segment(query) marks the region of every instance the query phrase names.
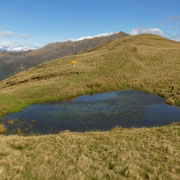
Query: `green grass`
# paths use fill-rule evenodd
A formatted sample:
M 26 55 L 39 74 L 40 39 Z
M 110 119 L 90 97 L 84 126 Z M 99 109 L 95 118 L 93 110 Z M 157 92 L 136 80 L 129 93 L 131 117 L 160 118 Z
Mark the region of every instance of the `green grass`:
M 178 105 L 180 105 L 180 78 L 179 74 L 180 70 L 180 44 L 158 36 L 152 35 L 139 35 L 137 36 L 131 36 L 111 41 L 111 42 L 103 45 L 88 52 L 73 56 L 69 56 L 44 63 L 36 67 L 20 73 L 5 80 L 0 83 L 0 116 L 13 112 L 23 110 L 28 104 L 65 99 L 89 93 L 101 92 L 124 89 L 136 89 L 160 95 L 175 102 Z M 72 66 L 72 60 L 76 60 L 77 64 Z
M 75 180 L 84 179 L 135 179 L 139 180 L 146 179 L 178 180 L 180 176 L 180 125 L 176 124 L 159 128 L 144 128 L 136 129 L 116 128 L 110 131 L 104 132 L 73 133 L 68 131 L 62 132 L 57 135 L 35 136 L 24 137 L 14 136 L 0 136 L 0 174 L 1 180 L 10 179 L 24 179 L 22 180 L 31 179 L 43 180 L 50 179 L 56 180 L 63 179 L 71 179 Z

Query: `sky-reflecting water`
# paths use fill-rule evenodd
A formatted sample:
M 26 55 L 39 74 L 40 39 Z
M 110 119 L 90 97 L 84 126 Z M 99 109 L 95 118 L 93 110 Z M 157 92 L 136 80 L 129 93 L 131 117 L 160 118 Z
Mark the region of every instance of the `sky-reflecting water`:
M 1 123 L 5 124 L 8 129 L 6 134 L 17 134 L 17 130 L 20 126 L 22 134 L 35 133 L 40 134 L 57 133 L 64 130 L 79 131 L 104 130 L 108 130 L 116 126 L 127 127 L 144 127 L 161 126 L 170 124 L 173 122 L 180 122 L 180 108 L 176 106 L 168 106 L 163 98 L 155 95 L 145 93 L 140 91 L 129 90 L 127 91 L 119 91 L 107 93 L 91 95 L 86 95 L 78 97 L 74 99 L 63 101 L 45 103 L 41 104 L 29 105 L 27 108 L 20 112 L 10 114 L 2 118 Z M 8 120 L 16 119 L 12 125 L 8 124 Z M 37 123 L 31 123 L 34 119 Z

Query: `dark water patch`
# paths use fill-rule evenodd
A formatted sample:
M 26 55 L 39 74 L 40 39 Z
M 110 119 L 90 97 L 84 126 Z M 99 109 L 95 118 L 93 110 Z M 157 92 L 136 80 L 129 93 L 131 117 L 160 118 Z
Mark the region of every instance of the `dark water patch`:
M 86 95 L 78 97 L 74 99 L 63 101 L 52 102 L 40 104 L 30 105 L 22 111 L 17 113 L 13 113 L 6 116 L 1 120 L 0 124 L 4 124 L 7 128 L 6 134 L 17 134 L 18 128 L 21 128 L 21 133 L 27 135 L 31 133 L 38 134 L 44 134 L 57 133 L 64 130 L 77 131 L 106 130 L 108 130 L 117 126 L 129 128 L 134 127 L 147 127 L 162 126 L 170 124 L 174 122 L 180 122 L 180 108 L 176 106 L 168 106 L 163 98 L 155 95 L 149 94 L 139 91 L 128 90 L 130 91 L 121 91 L 91 95 Z M 14 123 L 10 122 L 14 119 Z

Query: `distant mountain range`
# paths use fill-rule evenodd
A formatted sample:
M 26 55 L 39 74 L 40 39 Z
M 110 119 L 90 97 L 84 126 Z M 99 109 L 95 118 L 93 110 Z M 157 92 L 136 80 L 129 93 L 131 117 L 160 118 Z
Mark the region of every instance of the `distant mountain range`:
M 0 48 L 0 52 L 6 52 L 9 51 L 5 48 Z
M 71 41 L 52 43 L 45 46 L 44 47 L 37 50 L 33 50 L 18 52 L 9 52 L 5 49 L 0 48 L 0 81 L 26 69 L 39 65 L 39 64 L 50 60 L 69 55 L 71 55 L 84 52 L 103 44 L 108 42 L 114 39 L 124 37 L 129 35 L 123 32 L 118 32 L 120 33 L 115 33 L 108 36 L 103 36 L 91 38 L 89 38 L 77 41 Z

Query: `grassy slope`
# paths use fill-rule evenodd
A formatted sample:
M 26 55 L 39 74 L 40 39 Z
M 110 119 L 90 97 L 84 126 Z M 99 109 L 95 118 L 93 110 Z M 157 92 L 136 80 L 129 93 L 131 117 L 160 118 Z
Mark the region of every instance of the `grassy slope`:
M 117 128 L 111 131 L 105 132 L 72 133 L 66 132 L 54 135 L 23 137 L 13 136 L 0 136 L 0 175 L 1 179 L 78 179 L 174 179 L 178 179 L 180 175 L 180 124 L 156 128 L 126 129 Z M 30 103 L 40 102 L 67 98 L 87 93 L 130 88 L 131 89 L 139 89 L 173 98 L 177 104 L 180 103 L 180 79 L 179 75 L 180 65 L 180 44 L 154 35 L 140 35 L 113 41 L 101 47 L 94 49 L 93 51 L 74 56 L 70 56 L 48 62 L 18 74 L 0 83 L 0 111 L 1 115 L 11 112 L 20 110 Z M 75 59 L 79 62 L 74 66 L 71 65 L 71 61 Z
M 87 39 L 79 41 L 75 41 L 75 42 L 71 41 L 52 43 L 47 45 L 42 48 L 36 50 L 32 50 L 24 52 L 0 52 L 0 81 L 22 71 L 38 65 L 41 63 L 46 62 L 50 60 L 62 57 L 69 55 L 75 54 L 86 51 L 92 48 L 103 44 L 117 38 L 128 36 L 129 35 L 123 32 L 118 32 L 120 33 L 113 34 L 109 36 L 92 38 L 93 39 Z
M 135 179 L 139 180 L 143 179 L 172 180 L 178 180 L 180 176 L 180 124 L 157 128 L 127 129 L 116 128 L 107 132 L 97 132 L 77 133 L 63 132 L 57 135 L 35 136 L 26 137 L 10 136 L 6 137 L 0 136 L 0 180 L 11 179 L 15 180 L 18 179 L 37 179 L 42 180 L 51 179 L 55 180 L 64 179 L 74 180 L 85 179 Z
M 180 78 L 179 74 L 180 70 L 180 44 L 158 36 L 152 35 L 138 35 L 136 36 L 131 36 L 120 39 L 114 40 L 106 44 L 91 51 L 77 55 L 69 56 L 44 63 L 36 67 L 20 73 L 0 83 L 0 115 L 3 115 L 7 113 L 18 111 L 25 107 L 31 103 L 41 102 L 64 99 L 80 95 L 82 94 L 122 89 L 138 89 L 164 96 L 164 97 L 173 99 L 178 104 L 180 104 Z M 77 60 L 77 64 L 73 66 L 71 63 L 73 60 Z

